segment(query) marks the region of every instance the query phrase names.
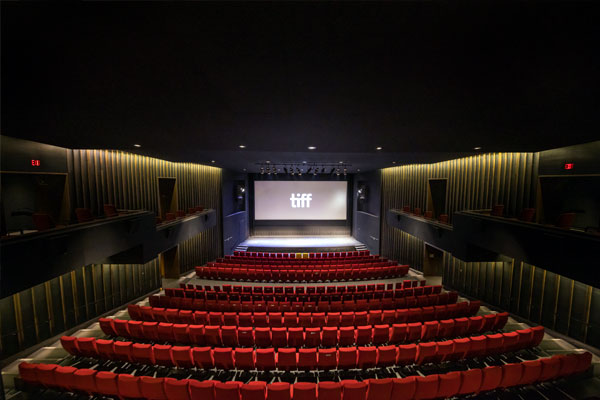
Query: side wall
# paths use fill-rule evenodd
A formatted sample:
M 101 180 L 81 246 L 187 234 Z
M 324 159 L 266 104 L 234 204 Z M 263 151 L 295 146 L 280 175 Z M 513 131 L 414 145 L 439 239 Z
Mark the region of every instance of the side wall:
M 373 254 L 379 254 L 380 250 L 380 232 L 381 210 L 381 170 L 371 171 L 371 172 L 355 174 L 353 178 L 353 200 L 352 204 L 353 210 L 353 218 L 352 235 L 358 240 L 366 245 L 369 251 Z M 360 203 L 358 197 L 359 197 L 358 190 L 362 188 L 366 191 L 366 200 Z

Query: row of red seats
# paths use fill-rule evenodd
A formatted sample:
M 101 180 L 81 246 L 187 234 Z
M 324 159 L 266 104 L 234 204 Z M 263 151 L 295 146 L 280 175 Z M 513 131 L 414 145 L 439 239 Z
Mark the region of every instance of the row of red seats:
M 464 358 L 485 357 L 539 346 L 544 334 L 543 326 L 514 332 L 468 337 L 436 342 L 423 342 L 416 344 L 362 347 L 320 348 L 297 348 L 261 349 L 222 347 L 217 348 L 163 345 L 126 342 L 115 342 L 111 340 L 62 336 L 61 342 L 66 351 L 75 356 L 182 368 L 225 369 L 252 370 L 322 370 L 385 367 L 395 365 L 406 365 L 459 360 Z
M 240 296 L 244 296 L 245 299 L 256 301 L 265 301 L 265 299 L 273 299 L 277 298 L 277 301 L 318 301 L 322 298 L 329 302 L 332 298 L 332 296 L 336 296 L 344 300 L 381 298 L 398 298 L 434 294 L 438 294 L 442 292 L 442 285 L 429 285 L 406 289 L 386 290 L 384 284 L 380 284 L 384 289 L 380 289 L 374 288 L 368 291 L 363 290 L 357 291 L 342 292 L 333 294 L 325 293 L 292 293 L 291 290 L 287 293 L 261 293 L 257 292 L 251 293 L 228 292 L 222 291 L 221 292 L 192 289 L 170 288 L 165 289 L 165 296 L 174 297 L 213 300 L 240 300 Z
M 370 379 L 365 381 L 347 380 L 339 382 L 322 381 L 317 384 L 305 382 L 291 384 L 283 382 L 269 383 L 258 381 L 245 384 L 235 381 L 223 383 L 215 381 L 201 381 L 190 379 L 158 378 L 60 366 L 55 364 L 35 364 L 24 362 L 18 365 L 21 378 L 28 386 L 42 385 L 49 388 L 125 398 L 144 398 L 156 400 L 318 400 L 400 400 L 444 398 L 524 385 L 553 380 L 587 371 L 591 364 L 591 354 L 586 352 L 577 354 L 557 355 L 553 357 L 489 367 L 422 376 L 412 376 L 404 378 Z
M 309 258 L 336 258 L 351 257 L 368 256 L 371 252 L 368 250 L 360 250 L 362 251 L 339 252 L 326 252 L 308 253 Z M 279 253 L 257 252 L 238 251 L 234 251 L 233 256 L 238 257 L 269 258 L 296 258 L 296 253 Z
M 179 309 L 168 309 L 134 305 L 128 305 L 128 311 L 132 319 L 142 321 L 147 321 L 220 325 L 290 327 L 302 326 L 306 327 L 335 326 L 351 326 L 369 324 L 386 324 L 437 320 L 475 315 L 479 309 L 480 301 L 473 301 L 444 305 L 406 308 L 391 310 L 384 310 L 329 312 L 267 312 L 240 312 L 198 311 Z
M 190 324 L 181 324 L 102 319 L 99 324 L 104 333 L 113 337 L 133 338 L 140 340 L 150 340 L 156 342 L 187 343 L 215 346 L 299 347 L 303 346 L 312 347 L 322 346 L 330 347 L 339 345 L 343 346 L 411 342 L 436 338 L 444 338 L 468 335 L 502 329 L 506 323 L 507 316 L 502 314 L 490 314 L 490 318 L 480 316 L 434 321 L 395 324 L 389 325 L 370 325 L 314 328 L 294 327 L 289 328 L 283 327 L 272 328 L 268 327 L 248 327 Z
M 456 292 L 444 292 L 444 293 L 394 298 L 380 298 L 337 301 L 294 301 L 278 300 L 264 301 L 260 299 L 252 301 L 230 300 L 223 299 L 215 300 L 209 300 L 153 295 L 149 297 L 150 306 L 159 306 L 163 308 L 197 310 L 232 312 L 287 312 L 291 311 L 298 312 L 338 312 L 354 310 L 362 311 L 373 310 L 384 310 L 452 304 L 457 301 L 458 296 Z
M 331 281 L 365 280 L 398 277 L 405 276 L 409 270 L 409 266 L 390 266 L 386 267 L 375 267 L 341 270 L 312 270 L 308 271 L 298 270 L 281 270 L 277 271 L 262 269 L 257 269 L 194 267 L 198 277 L 206 279 L 250 281 L 258 281 L 262 282 L 275 281 L 304 281 L 308 282 Z
M 294 269 L 330 269 L 339 266 L 348 266 L 352 265 L 356 267 L 373 266 L 374 264 L 390 262 L 396 264 L 395 262 L 386 258 L 372 257 L 359 257 L 355 258 L 318 260 L 298 259 L 273 260 L 238 258 L 232 259 L 223 259 L 219 258 L 214 261 L 209 262 L 205 265 L 217 267 L 222 266 L 230 266 L 234 267 L 245 266 L 258 266 L 266 268 L 275 268 L 280 267 Z
M 220 285 L 204 285 L 206 286 L 180 283 L 180 289 L 189 290 L 195 290 L 208 292 L 213 291 L 217 293 L 223 292 L 228 293 L 249 294 L 253 293 L 258 294 L 284 294 L 288 295 L 295 294 L 341 294 L 349 292 L 370 292 L 378 290 L 408 289 L 426 285 L 426 280 L 409 280 L 399 282 L 386 284 L 348 285 L 312 286 L 267 286 L 257 285 L 253 286 L 235 285 L 226 284 L 221 287 Z
M 216 258 L 214 262 L 222 263 L 222 262 L 239 264 L 243 264 L 247 263 L 252 264 L 261 264 L 278 265 L 282 264 L 299 265 L 326 264 L 347 263 L 363 263 L 382 261 L 387 261 L 387 257 L 371 256 L 348 257 L 314 258 L 286 258 L 284 257 L 274 258 L 246 257 L 226 256 L 224 257 Z
M 373 262 L 347 263 L 338 263 L 316 264 L 312 263 L 307 265 L 301 264 L 300 265 L 278 264 L 239 263 L 225 262 L 210 262 L 205 265 L 205 267 L 218 268 L 216 267 L 230 268 L 253 269 L 262 269 L 274 271 L 287 270 L 289 269 L 307 271 L 326 270 L 341 270 L 391 266 L 399 265 L 396 261 L 388 261 L 374 260 Z

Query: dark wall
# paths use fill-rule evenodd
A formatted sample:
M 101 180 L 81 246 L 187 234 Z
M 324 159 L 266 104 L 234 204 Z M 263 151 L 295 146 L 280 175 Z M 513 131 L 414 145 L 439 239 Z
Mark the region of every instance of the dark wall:
M 588 143 L 548 150 L 540 152 L 539 165 L 539 175 L 571 175 L 598 174 L 600 171 L 600 141 L 596 141 Z M 565 163 L 573 163 L 573 169 L 565 169 Z
M 313 235 L 317 236 L 322 235 L 351 235 L 352 225 L 352 175 L 342 176 L 332 175 L 319 175 L 303 174 L 302 176 L 283 174 L 274 175 L 250 174 L 248 183 L 249 185 L 249 203 L 250 231 L 252 235 L 259 235 L 263 236 L 272 235 L 296 235 L 300 236 Z M 308 181 L 348 181 L 348 190 L 347 217 L 345 221 L 335 220 L 329 221 L 319 220 L 257 221 L 254 218 L 254 180 Z
M 248 202 L 248 178 L 247 174 L 223 170 L 222 177 L 222 195 L 223 229 L 223 248 L 224 254 L 232 254 L 237 245 L 248 237 L 249 233 Z M 244 185 L 245 189 L 242 200 L 238 198 L 241 194 L 238 189 L 240 185 Z
M 36 142 L 14 138 L 6 136 L 0 136 L 0 160 L 2 172 L 13 171 L 35 173 L 45 173 L 49 172 L 56 173 L 67 173 L 67 159 L 68 149 Z M 32 160 L 40 160 L 39 166 L 32 165 Z
M 381 170 L 375 170 L 370 172 L 355 174 L 352 181 L 353 185 L 353 220 L 352 235 L 358 240 L 365 244 L 372 254 L 379 254 L 380 248 L 380 240 L 381 194 Z M 362 188 L 365 198 L 364 200 L 360 200 L 358 191 Z

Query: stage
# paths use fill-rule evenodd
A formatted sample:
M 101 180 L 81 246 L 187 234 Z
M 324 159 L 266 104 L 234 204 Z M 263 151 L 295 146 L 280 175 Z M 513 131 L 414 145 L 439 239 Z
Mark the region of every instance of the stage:
M 241 250 L 252 251 L 283 252 L 306 252 L 349 251 L 361 250 L 365 248 L 364 244 L 349 236 L 335 236 L 313 237 L 306 236 L 302 237 L 250 237 L 236 247 Z

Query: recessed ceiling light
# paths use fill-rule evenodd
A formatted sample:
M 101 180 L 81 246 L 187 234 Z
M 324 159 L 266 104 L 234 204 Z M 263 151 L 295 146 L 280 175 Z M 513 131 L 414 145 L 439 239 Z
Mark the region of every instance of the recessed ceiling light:
M 343 164 L 343 161 L 339 161 L 340 164 Z
M 311 150 L 316 150 L 317 147 L 315 146 L 308 146 L 308 149 Z
M 480 150 L 483 148 L 479 146 L 476 147 L 474 147 L 474 150 Z
M 382 148 L 383 147 L 380 146 L 376 147 L 376 150 L 382 150 Z
M 133 146 L 137 148 L 140 148 L 142 146 L 139 144 L 134 144 Z
M 265 162 L 268 164 L 271 162 L 268 160 Z
M 211 163 L 215 163 L 215 160 L 211 160 Z
M 243 171 L 246 171 L 246 168 L 243 168 Z
M 396 161 L 393 161 L 392 164 L 396 164 Z
M 239 145 L 239 148 L 242 149 L 246 148 L 246 146 L 244 145 Z
M 357 169 L 357 172 L 360 172 L 360 169 Z
M 308 162 L 306 161 L 302 161 L 303 164 L 306 164 Z

